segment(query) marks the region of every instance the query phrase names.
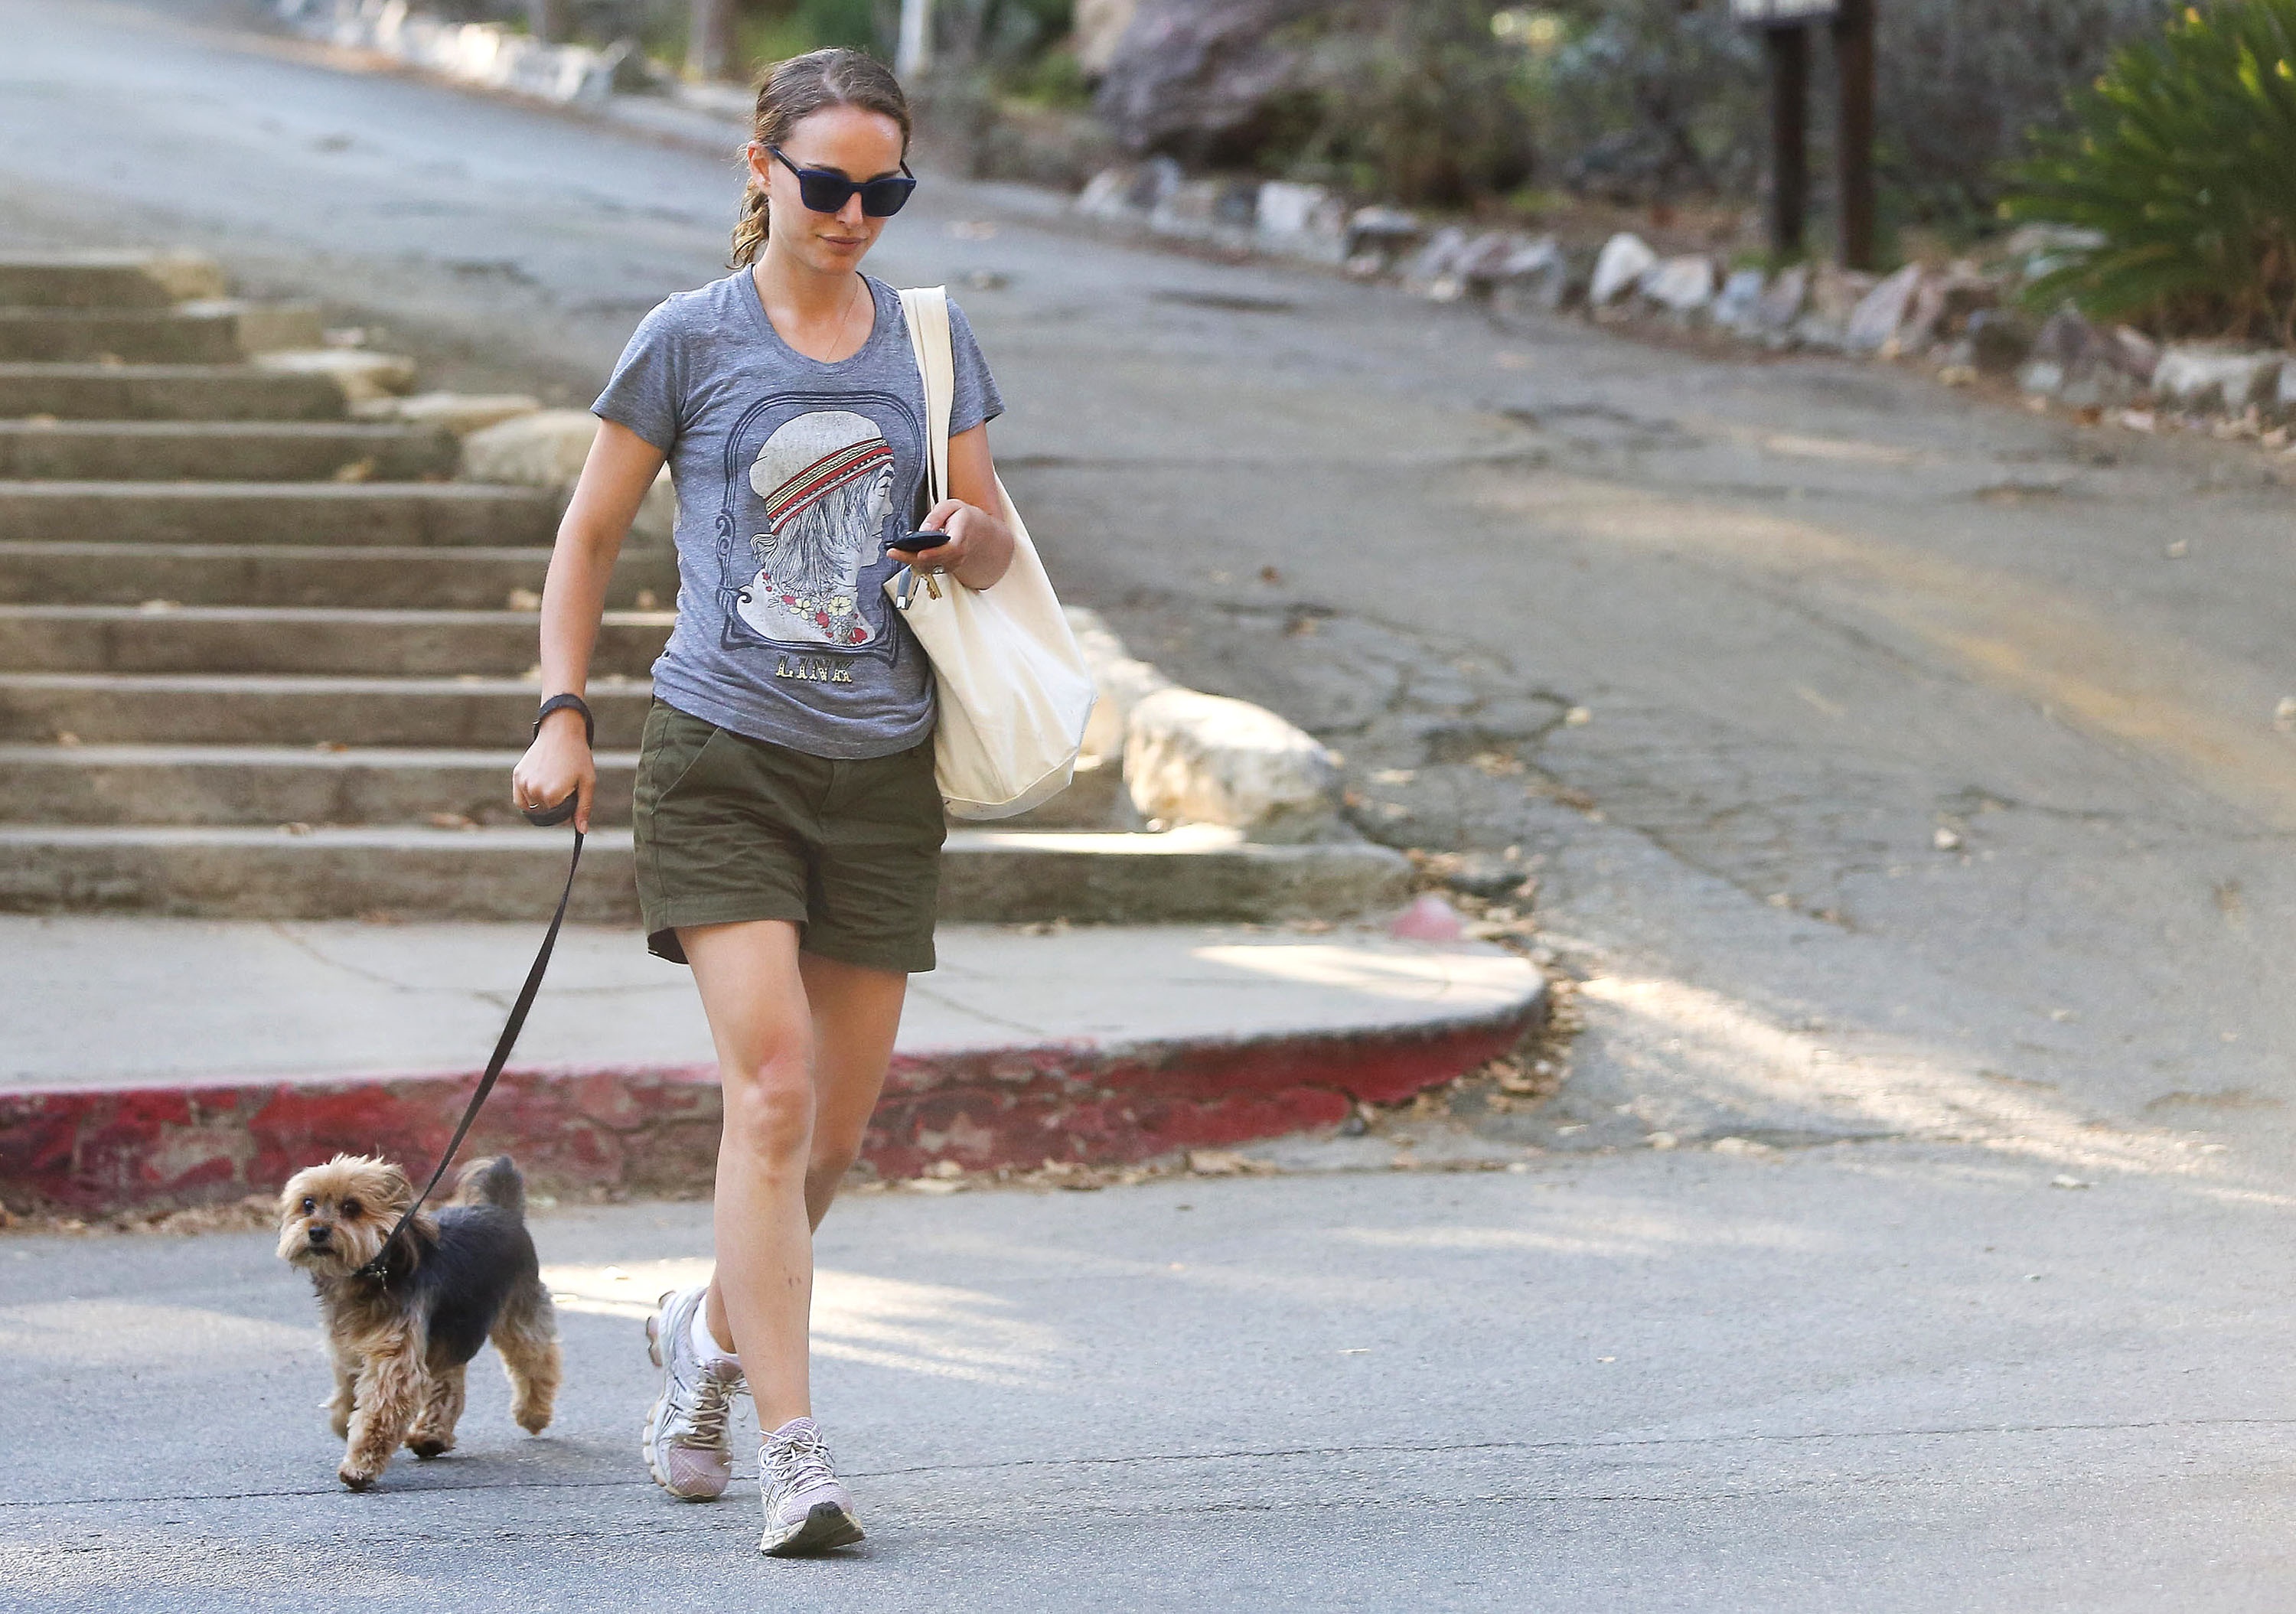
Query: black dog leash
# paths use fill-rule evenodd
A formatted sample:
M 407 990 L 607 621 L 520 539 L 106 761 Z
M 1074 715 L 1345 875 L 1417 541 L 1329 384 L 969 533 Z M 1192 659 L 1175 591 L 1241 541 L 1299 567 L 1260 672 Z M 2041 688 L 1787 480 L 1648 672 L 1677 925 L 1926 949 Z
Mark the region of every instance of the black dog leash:
M 500 1076 L 517 1041 L 545 973 L 564 920 L 584 845 L 585 833 L 577 828 L 566 881 L 543 940 L 513 1005 L 488 1065 L 432 1176 L 382 1243 L 375 1257 L 349 1275 L 386 1279 L 388 1256 L 398 1236 L 405 1231 L 439 1184 Z M 527 820 L 538 827 L 552 827 L 573 817 L 579 803 L 578 788 L 554 807 L 524 809 Z M 535 724 L 537 735 L 542 718 L 561 707 L 578 708 L 594 739 L 594 725 L 588 709 L 576 697 L 561 695 L 545 703 Z

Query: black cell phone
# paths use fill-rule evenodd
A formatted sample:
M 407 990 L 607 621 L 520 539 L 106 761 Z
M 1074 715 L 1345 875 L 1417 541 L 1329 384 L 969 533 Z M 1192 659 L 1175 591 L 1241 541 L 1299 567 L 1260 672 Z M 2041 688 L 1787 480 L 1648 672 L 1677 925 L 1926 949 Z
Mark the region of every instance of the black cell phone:
M 949 542 L 951 535 L 946 531 L 934 529 L 924 529 L 910 533 L 900 538 L 890 542 L 889 547 L 901 552 L 920 553 L 939 547 Z

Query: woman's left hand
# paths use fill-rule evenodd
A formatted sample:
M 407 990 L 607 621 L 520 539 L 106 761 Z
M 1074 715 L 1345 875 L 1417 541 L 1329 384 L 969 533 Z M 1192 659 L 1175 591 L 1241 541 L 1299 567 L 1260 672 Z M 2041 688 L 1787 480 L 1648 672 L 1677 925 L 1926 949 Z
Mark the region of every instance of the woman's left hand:
M 1013 540 L 1010 530 L 1003 521 L 979 507 L 956 499 L 946 499 L 932 510 L 925 523 L 927 529 L 947 531 L 950 536 L 948 543 L 915 554 L 915 565 L 920 571 L 947 571 L 970 589 L 988 589 L 1002 578 L 1013 560 Z M 906 557 L 909 552 L 895 552 Z

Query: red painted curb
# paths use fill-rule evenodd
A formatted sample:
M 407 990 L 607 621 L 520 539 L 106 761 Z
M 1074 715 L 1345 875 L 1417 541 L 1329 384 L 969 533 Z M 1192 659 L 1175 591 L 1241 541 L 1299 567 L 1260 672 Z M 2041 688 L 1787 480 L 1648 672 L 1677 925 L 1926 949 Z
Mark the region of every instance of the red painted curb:
M 1036 1167 L 1051 1159 L 1114 1165 L 1185 1148 L 1231 1144 L 1341 1121 L 1356 1100 L 1396 1102 L 1505 1053 L 1545 1017 L 1544 993 L 1505 1014 L 1382 1031 L 1093 1045 L 1044 1045 L 986 1053 L 897 1055 L 864 1145 L 864 1159 L 884 1177 L 908 1177 L 944 1158 L 972 1169 Z M 15 1209 L 111 1210 L 211 1203 L 275 1190 L 295 1169 L 340 1151 L 370 1153 L 426 1167 L 450 1135 L 477 1076 L 472 1071 L 271 1081 L 219 1081 L 175 1087 L 80 1086 L 0 1092 L 0 1201 Z M 689 1193 L 706 1188 L 713 1174 L 721 1113 L 714 1066 L 515 1068 L 504 1075 L 463 1152 L 513 1151 L 536 1184 Z

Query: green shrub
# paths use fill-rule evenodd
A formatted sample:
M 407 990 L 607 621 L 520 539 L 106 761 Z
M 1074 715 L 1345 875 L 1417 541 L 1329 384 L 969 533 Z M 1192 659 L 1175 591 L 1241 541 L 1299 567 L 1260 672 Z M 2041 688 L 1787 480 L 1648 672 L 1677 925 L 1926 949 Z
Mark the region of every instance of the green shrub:
M 2169 332 L 2296 340 L 2296 0 L 2219 0 L 2172 20 L 2160 39 L 2123 48 L 2093 87 L 2072 97 L 2070 127 L 2035 136 L 2036 155 L 2017 171 L 2018 191 L 2002 203 L 2005 217 L 2095 231 L 2101 244 L 2074 250 L 2030 288 L 2037 303 L 2070 299 L 2094 316 L 2140 320 Z
M 1528 103 L 1529 80 L 1521 51 L 1502 46 L 1492 25 L 1500 0 L 1337 0 L 1277 37 L 1295 55 L 1287 91 L 1270 99 L 1264 119 L 1269 135 L 1257 157 L 1263 167 L 1397 201 L 1455 205 L 1503 195 L 1522 184 L 1533 172 L 1534 141 Z

